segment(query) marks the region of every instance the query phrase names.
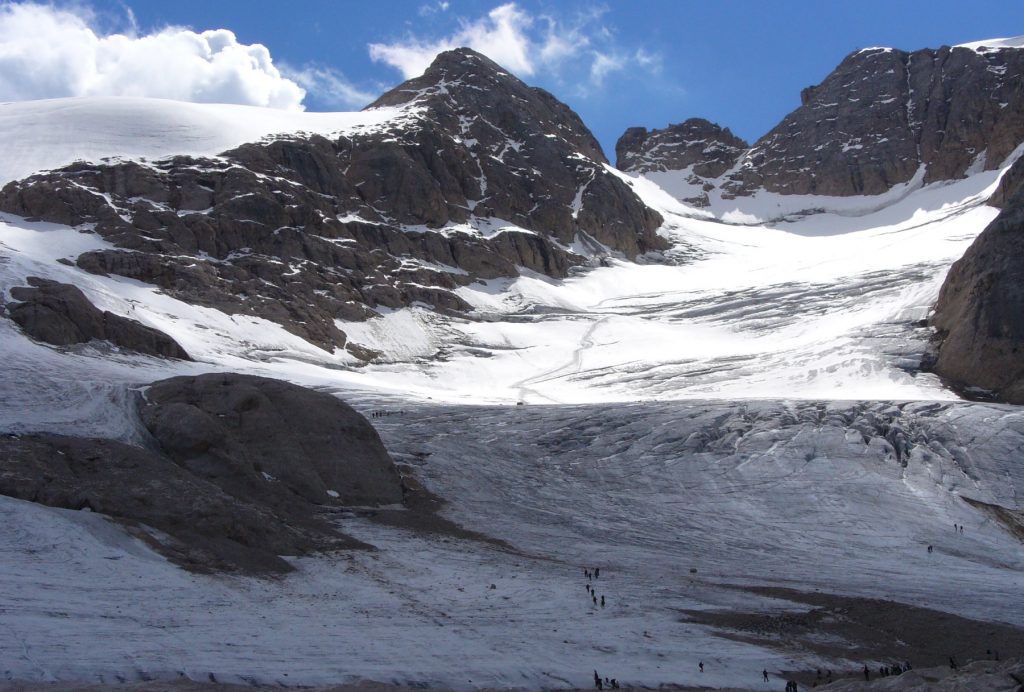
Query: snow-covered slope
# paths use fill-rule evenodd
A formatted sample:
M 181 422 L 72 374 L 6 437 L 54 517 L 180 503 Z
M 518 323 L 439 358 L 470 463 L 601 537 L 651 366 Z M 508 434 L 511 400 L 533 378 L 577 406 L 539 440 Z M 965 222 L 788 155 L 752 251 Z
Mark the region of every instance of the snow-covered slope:
M 673 249 L 635 264 L 614 259 L 560 281 L 532 274 L 460 287 L 457 294 L 477 308 L 469 320 L 414 306 L 363 322 L 338 323 L 351 340 L 383 354 L 367 366 L 340 349 L 330 355 L 271 322 L 189 305 L 138 281 L 87 273 L 65 261 L 108 244 L 89 231 L 7 217 L 0 219 L 0 293 L 35 275 L 78 285 L 96 305 L 169 333 L 197 360 L 173 363 L 119 352 L 99 343 L 59 350 L 27 340 L 9 320 L 0 319 L 0 433 L 50 431 L 142 442 L 131 415 L 131 389 L 169 375 L 224 369 L 283 378 L 335 392 L 363 410 L 404 410 L 406 414 L 374 419 L 392 453 L 448 502 L 446 516 L 515 547 L 406 533 L 354 515 L 339 517 L 345 531 L 380 550 L 294 560 L 299 572 L 279 582 L 185 574 L 93 513 L 67 512 L 0 497 L 0 648 L 11 653 L 4 674 L 14 680 L 200 680 L 284 686 L 375 680 L 446 687 L 587 687 L 594 669 L 627 683 L 755 687 L 765 667 L 778 683 L 789 670 L 853 670 L 891 655 L 852 630 L 722 631 L 698 621 L 695 611 L 759 612 L 796 617 L 808 607 L 742 590 L 767 585 L 910 603 L 980 620 L 1024 628 L 1021 612 L 1007 607 L 1020 591 L 1024 548 L 997 517 L 963 498 L 1020 510 L 1024 419 L 1014 407 L 965 403 L 917 366 L 929 332 L 922 326 L 946 270 L 997 212 L 984 204 L 1002 171 L 977 171 L 959 182 L 906 186 L 874 206 L 849 206 L 763 225 L 729 225 L 682 204 L 653 180 L 615 173 L 666 220 L 660 231 Z M 58 164 L 74 142 L 74 156 L 154 157 L 174 153 L 212 153 L 250 138 L 287 130 L 329 131 L 378 126 L 394 112 L 324 115 L 258 113 L 235 129 L 237 109 L 141 101 L 74 101 L 0 105 L 0 129 L 21 134 L 3 141 L 5 177 Z M 603 610 L 584 589 L 583 567 L 601 566 L 598 594 L 609 598 Z M 982 655 L 974 639 L 957 656 Z
M 6 103 L 0 104 L 0 186 L 39 171 L 56 168 L 78 160 L 98 161 L 106 157 L 120 157 L 130 159 L 154 159 L 175 155 L 214 155 L 233 147 L 271 135 L 303 132 L 325 134 L 370 128 L 386 122 L 397 114 L 398 109 L 384 108 L 358 112 L 315 113 L 236 105 L 190 103 L 161 99 L 130 97 L 82 97 Z
M 1024 48 L 1024 36 L 1015 36 L 1017 37 L 987 39 L 969 43 L 959 44 L 955 47 L 967 48 L 979 51 L 983 51 L 987 49 L 1018 48 Z

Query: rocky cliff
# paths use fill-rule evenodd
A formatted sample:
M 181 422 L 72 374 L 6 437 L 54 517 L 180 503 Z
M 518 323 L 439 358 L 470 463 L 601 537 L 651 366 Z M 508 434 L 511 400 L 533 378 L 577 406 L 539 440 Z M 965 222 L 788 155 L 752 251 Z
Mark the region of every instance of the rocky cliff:
M 783 194 L 848 195 L 876 195 L 914 179 L 920 169 L 923 183 L 961 178 L 970 171 L 997 169 L 1024 139 L 1024 51 L 1019 48 L 974 46 L 906 51 L 873 47 L 852 53 L 821 83 L 802 91 L 801 106 L 785 117 L 777 126 L 734 159 L 722 176 L 709 184 L 721 189 L 723 198 L 750 194 L 760 189 Z M 617 151 L 624 170 L 646 173 L 644 162 L 658 155 L 663 145 L 658 139 L 640 138 L 630 129 L 619 141 Z M 716 153 L 708 159 L 718 166 L 729 159 Z M 676 171 L 690 165 L 684 157 Z
M 936 372 L 962 387 L 986 390 L 1001 399 L 1014 403 L 1024 403 L 1024 191 L 1018 191 L 1005 205 L 1002 212 L 977 238 L 962 258 L 953 265 L 942 287 L 931 323 L 936 328 L 937 354 L 933 367 Z
M 378 306 L 393 308 L 424 302 L 441 311 L 466 312 L 470 306 L 453 291 L 477 280 L 516 276 L 521 267 L 558 278 L 589 259 L 569 249 L 574 244 L 631 258 L 667 245 L 655 232 L 662 220 L 611 172 L 594 137 L 570 109 L 543 90 L 529 87 L 488 59 L 466 48 L 440 54 L 424 75 L 398 86 L 369 107 L 400 106 L 400 114 L 380 127 L 358 130 L 335 137 L 291 136 L 245 145 L 212 158 L 179 157 L 152 162 L 82 162 L 7 185 L 0 193 L 0 210 L 22 216 L 92 229 L 118 248 L 78 256 L 77 265 L 90 272 L 118 274 L 156 285 L 178 299 L 231 312 L 266 317 L 327 350 L 348 345 L 334 321 L 365 319 Z
M 701 187 L 701 193 L 683 201 L 700 206 L 706 206 L 708 202 L 706 193 L 714 188 L 714 180 L 730 170 L 750 146 L 729 130 L 704 119 L 692 118 L 678 124 L 654 130 L 638 127 L 628 129 L 616 144 L 616 166 L 621 170 L 637 173 L 648 173 L 652 171 L 678 171 L 685 175 L 689 184 Z

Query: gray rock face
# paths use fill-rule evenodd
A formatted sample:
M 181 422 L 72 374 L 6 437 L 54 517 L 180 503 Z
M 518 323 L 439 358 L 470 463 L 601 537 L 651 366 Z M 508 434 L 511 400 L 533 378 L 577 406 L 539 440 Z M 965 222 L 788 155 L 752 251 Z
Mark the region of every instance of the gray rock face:
M 1008 205 L 1011 199 L 1021 191 L 1024 187 L 1024 158 L 1020 158 L 1012 165 L 1009 170 L 1004 173 L 996 190 L 986 203 L 1001 209 Z
M 10 318 L 20 326 L 26 334 L 40 341 L 60 346 L 87 342 L 93 340 L 106 340 L 119 347 L 153 356 L 190 360 L 188 355 L 175 340 L 164 333 L 135 321 L 106 311 L 102 312 L 90 303 L 81 290 L 74 286 L 36 277 L 28 277 L 29 287 L 16 287 L 11 290 L 11 297 L 20 302 L 8 303 L 7 308 Z
M 0 493 L 52 506 L 101 512 L 138 529 L 136 533 L 179 564 L 197 570 L 237 570 L 254 573 L 285 572 L 292 568 L 279 555 L 299 555 L 318 550 L 367 546 L 338 532 L 323 514 L 333 508 L 403 503 L 406 488 L 375 430 L 362 416 L 333 396 L 275 380 L 244 375 L 214 374 L 164 380 L 147 387 L 139 407 L 141 422 L 152 435 L 152 446 L 145 449 L 110 440 L 49 435 L 0 436 Z M 139 525 L 162 531 L 166 536 L 154 534 Z
M 947 47 L 910 52 L 879 48 L 864 49 L 848 56 L 822 83 L 802 91 L 801 105 L 739 158 L 739 168 L 715 183 L 727 196 L 747 195 L 760 188 L 781 194 L 876 195 L 913 178 L 921 166 L 926 166 L 923 183 L 961 178 L 973 167 L 989 171 L 1001 165 L 1024 137 L 1024 51 L 1012 48 L 977 50 Z M 642 172 L 652 147 L 632 129 L 620 141 L 619 159 L 626 169 Z M 717 164 L 717 154 L 708 159 Z
M 142 420 L 164 454 L 198 477 L 222 485 L 229 485 L 236 496 L 265 501 L 269 488 L 314 504 L 378 505 L 400 503 L 403 498 L 401 479 L 374 428 L 359 414 L 336 397 L 277 380 L 236 374 L 211 374 L 192 377 L 177 377 L 155 383 L 146 390 L 140 412 Z
M 963 387 L 973 387 L 991 391 L 999 398 L 1012 403 L 1024 403 L 1024 192 L 1018 192 L 1006 205 L 998 217 L 980 234 L 961 259 L 953 265 L 942 287 L 931 323 L 937 330 L 938 348 L 933 370 Z
M 235 496 L 217 484 L 199 478 L 157 453 L 111 440 L 45 435 L 21 436 L 0 436 L 0 494 L 50 506 L 103 513 L 133 527 L 144 525 L 163 532 L 170 538 L 155 536 L 142 529 L 133 532 L 173 560 L 189 569 L 243 571 L 257 574 L 287 572 L 292 568 L 278 555 L 298 555 L 320 548 L 358 546 L 358 542 L 345 537 L 307 511 L 294 508 L 285 513 Z
M 334 321 L 366 319 L 376 306 L 395 308 L 423 300 L 441 311 L 467 312 L 471 306 L 451 291 L 479 279 L 516 276 L 521 266 L 559 279 L 587 259 L 565 249 L 583 234 L 630 258 L 668 246 L 655 232 L 662 219 L 607 169 L 599 145 L 576 115 L 547 92 L 529 87 L 477 52 L 461 49 L 440 55 L 425 74 L 383 95 L 374 106 L 406 106 L 406 114 L 385 127 L 331 139 L 319 136 L 286 138 L 242 146 L 215 159 L 174 158 L 148 165 L 80 163 L 8 185 L 0 193 L 0 209 L 14 214 L 72 225 L 93 224 L 96 232 L 123 250 L 86 253 L 77 264 L 90 272 L 119 274 L 154 284 L 179 299 L 223 310 L 261 316 L 328 350 L 348 345 Z M 447 223 L 482 228 L 483 234 L 440 232 Z M 493 230 L 511 224 L 525 230 Z
M 617 167 L 622 170 L 637 173 L 645 173 L 653 171 L 687 171 L 690 184 L 709 184 L 708 179 L 718 178 L 732 168 L 749 147 L 747 143 L 729 130 L 709 121 L 698 118 L 692 118 L 681 123 L 649 131 L 641 127 L 629 128 L 616 144 Z M 706 196 L 685 201 L 701 206 L 708 204 Z

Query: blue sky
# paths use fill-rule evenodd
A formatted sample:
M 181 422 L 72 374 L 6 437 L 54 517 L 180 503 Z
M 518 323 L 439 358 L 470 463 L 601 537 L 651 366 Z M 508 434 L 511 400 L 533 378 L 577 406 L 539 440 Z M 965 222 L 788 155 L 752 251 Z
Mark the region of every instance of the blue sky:
M 819 82 L 852 49 L 879 45 L 913 49 L 1024 34 L 1024 1 L 862 0 L 855 2 L 623 1 L 604 4 L 519 0 L 513 4 L 475 0 L 430 0 L 366 2 L 315 0 L 287 3 L 265 0 L 87 1 L 32 7 L 76 16 L 100 41 L 82 40 L 82 51 L 92 51 L 98 67 L 73 83 L 62 84 L 40 66 L 38 80 L 29 84 L 4 84 L 4 72 L 14 73 L 13 63 L 0 64 L 0 100 L 62 95 L 60 87 L 75 93 L 152 93 L 167 82 L 168 96 L 198 100 L 233 99 L 290 108 L 300 103 L 309 110 L 352 109 L 421 68 L 432 52 L 459 43 L 473 43 L 531 84 L 543 86 L 578 111 L 613 159 L 614 140 L 629 126 L 661 127 L 696 115 L 718 122 L 752 142 L 798 105 L 801 88 Z M 255 56 L 252 44 L 262 44 L 270 53 L 256 56 L 262 67 L 231 79 L 221 73 L 232 68 L 226 57 L 214 89 L 209 74 L 186 78 L 190 63 L 162 59 L 162 51 L 195 50 L 184 46 L 193 34 L 168 35 L 169 27 L 183 27 L 197 33 L 220 28 L 233 32 L 237 50 Z M 79 45 L 59 36 L 54 40 L 36 37 L 30 43 L 38 53 L 22 59 L 19 75 L 25 72 L 25 61 L 47 62 L 47 45 L 62 46 L 66 64 L 86 63 L 67 48 Z M 131 56 L 119 61 L 116 73 L 101 76 L 112 51 Z M 26 34 L 24 25 L 6 30 L 0 22 L 0 44 Z M 162 41 L 128 46 L 129 41 L 160 34 Z M 227 38 L 205 39 L 219 51 Z M 33 18 L 25 20 L 32 28 L 46 22 Z M 127 36 L 128 42 L 110 40 L 111 35 Z M 259 72 L 281 72 L 273 79 Z M 0 4 L 11 15 L 12 3 Z

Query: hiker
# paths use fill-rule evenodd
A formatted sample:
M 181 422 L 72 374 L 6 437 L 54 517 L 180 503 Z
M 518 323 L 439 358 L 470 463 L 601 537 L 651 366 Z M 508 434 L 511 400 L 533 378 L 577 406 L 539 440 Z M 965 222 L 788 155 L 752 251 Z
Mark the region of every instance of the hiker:
M 766 669 L 763 669 L 762 673 L 764 682 L 769 682 L 769 677 Z
M 702 661 L 700 661 L 699 664 L 699 670 L 702 674 L 704 671 L 704 666 Z
M 963 525 L 960 525 L 959 529 L 959 533 L 962 535 L 964 533 L 964 529 Z
M 618 689 L 620 688 L 616 678 L 612 678 L 611 681 L 611 685 L 612 689 Z
M 599 577 L 600 572 L 600 568 L 598 567 L 594 569 L 594 577 L 597 578 Z
M 928 545 L 927 547 L 927 551 L 930 555 L 933 551 L 933 547 L 932 545 Z
M 863 670 L 865 681 L 869 681 L 870 679 L 870 672 L 867 665 L 865 663 Z
M 593 595 L 593 603 L 596 607 L 597 603 L 597 600 L 596 595 Z
M 950 668 L 953 670 L 957 670 L 958 668 L 957 664 L 955 660 L 951 655 L 949 659 Z
M 602 608 L 605 607 L 605 597 L 603 594 L 600 600 L 600 604 Z

